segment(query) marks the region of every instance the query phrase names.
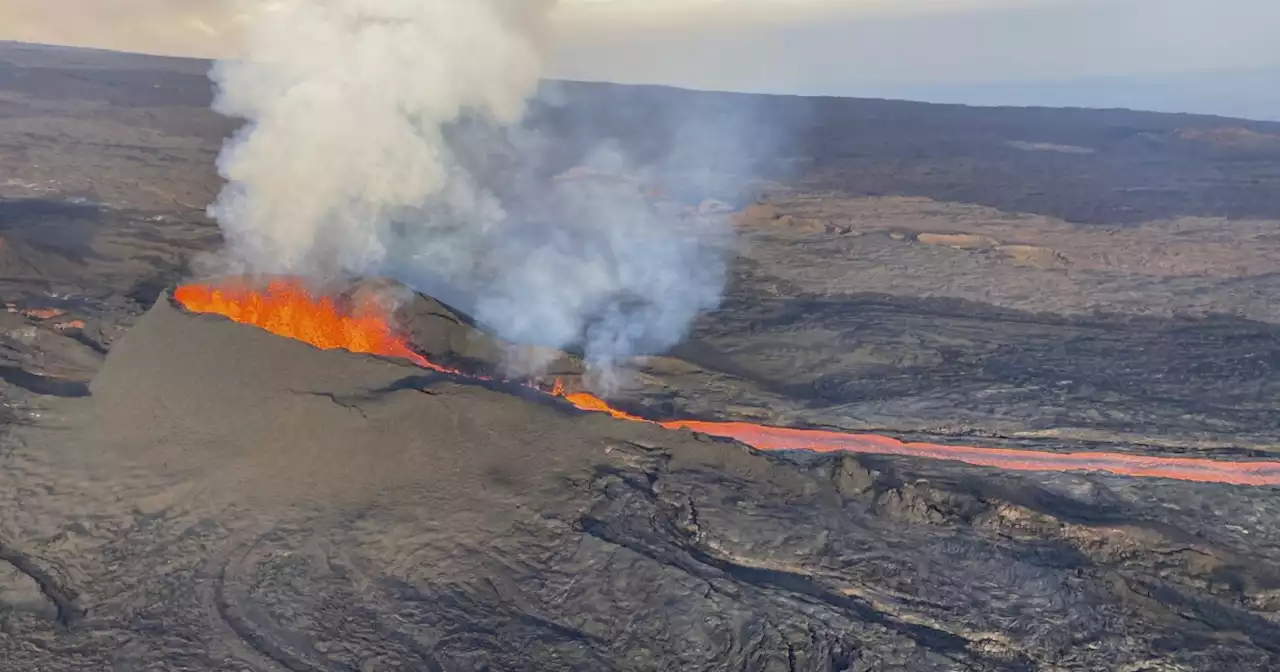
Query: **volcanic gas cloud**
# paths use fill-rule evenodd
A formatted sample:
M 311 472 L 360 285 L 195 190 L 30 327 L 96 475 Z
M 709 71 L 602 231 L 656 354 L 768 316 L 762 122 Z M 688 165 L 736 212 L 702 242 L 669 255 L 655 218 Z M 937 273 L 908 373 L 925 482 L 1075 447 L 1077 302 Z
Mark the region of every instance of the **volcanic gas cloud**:
M 1159 457 L 1103 452 L 1060 453 L 905 442 L 879 435 L 782 428 L 748 423 L 683 420 L 655 422 L 611 407 L 605 400 L 585 392 L 567 392 L 557 380 L 556 386 L 543 392 L 563 399 L 582 411 L 605 413 L 621 421 L 650 422 L 672 430 L 685 429 L 739 441 L 763 451 L 803 451 L 887 454 L 959 461 L 974 465 L 1024 471 L 1099 471 L 1122 475 L 1247 485 L 1280 485 L 1280 462 L 1242 461 Z M 385 304 L 369 301 L 341 307 L 334 299 L 313 294 L 295 280 L 275 280 L 261 289 L 240 282 L 223 285 L 189 285 L 177 288 L 173 297 L 192 312 L 213 313 L 324 349 L 345 349 L 355 352 L 403 358 L 434 371 L 461 376 L 461 372 L 436 365 L 413 351 L 411 345 L 394 331 Z
M 218 167 L 228 183 L 210 210 L 224 231 L 228 248 L 208 270 L 215 275 L 294 277 L 328 283 L 372 276 L 390 277 L 458 306 L 508 342 L 563 348 L 580 345 L 589 366 L 605 371 L 618 358 L 666 349 L 680 340 L 697 313 L 718 304 L 725 266 L 714 250 L 721 231 L 659 216 L 643 199 L 627 193 L 628 179 L 535 181 L 514 192 L 540 195 L 534 202 L 504 203 L 474 156 L 505 155 L 521 174 L 537 175 L 539 144 L 519 126 L 528 100 L 537 92 L 552 0 L 278 0 L 259 4 L 249 18 L 244 60 L 220 62 L 211 74 L 218 87 L 217 110 L 249 122 L 221 153 Z M 1280 484 L 1280 464 L 1141 457 L 1106 453 L 1056 454 L 905 443 L 877 436 L 785 429 L 740 423 L 673 421 L 661 425 L 737 439 L 761 449 L 872 452 L 951 459 L 1009 469 L 1100 470 L 1123 474 L 1249 484 Z M 215 313 L 314 345 L 407 359 L 423 367 L 454 374 L 422 357 L 390 327 L 391 308 L 383 301 L 314 297 L 301 282 L 276 280 L 262 288 L 250 284 L 180 287 L 174 296 L 191 311 Z M 593 175 L 624 177 L 631 167 L 625 155 L 601 145 L 582 157 Z M 547 391 L 586 411 L 605 412 L 620 420 L 646 422 L 586 393 L 567 393 L 559 386 Z M 708 152 L 705 132 L 684 135 L 684 160 L 724 160 L 732 142 L 721 142 Z M 711 125 L 696 119 L 692 128 L 725 128 L 719 115 Z M 536 373 L 537 362 L 521 362 L 522 373 Z
M 552 348 L 581 347 L 589 365 L 607 373 L 612 362 L 634 354 L 662 351 L 679 341 L 698 312 L 718 305 L 725 270 L 716 245 L 724 226 L 693 226 L 652 209 L 626 177 L 641 168 L 656 171 L 677 160 L 692 174 L 713 160 L 730 162 L 736 139 L 722 132 L 716 151 L 672 147 L 667 157 L 636 166 L 607 139 L 583 149 L 577 161 L 605 180 L 551 180 L 564 166 L 546 166 L 539 137 L 521 126 L 529 99 L 537 95 L 553 0 L 282 0 L 260 4 L 248 17 L 244 60 L 218 62 L 212 73 L 218 91 L 216 109 L 249 123 L 225 147 L 217 165 L 228 183 L 210 210 L 228 241 L 224 255 L 205 262 L 207 275 L 288 275 L 330 281 L 372 276 L 389 277 L 459 307 L 506 340 Z M 687 128 L 727 128 L 721 118 L 713 125 L 680 111 Z M 682 147 L 708 134 L 677 131 Z M 538 362 L 512 362 L 533 373 Z

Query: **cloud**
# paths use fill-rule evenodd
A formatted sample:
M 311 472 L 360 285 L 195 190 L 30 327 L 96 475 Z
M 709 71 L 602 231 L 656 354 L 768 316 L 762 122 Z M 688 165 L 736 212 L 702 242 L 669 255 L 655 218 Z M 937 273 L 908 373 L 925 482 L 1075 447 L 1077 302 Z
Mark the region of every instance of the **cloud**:
M 0 7 L 0 39 L 81 46 L 161 54 L 206 57 L 226 56 L 238 52 L 243 20 L 251 6 L 267 0 L 35 0 L 6 0 Z M 554 16 L 567 37 L 604 30 L 625 32 L 629 28 L 712 25 L 731 20 L 736 23 L 799 20 L 817 17 L 951 12 L 985 7 L 1039 5 L 1062 0 L 563 0 Z
M 1274 26 L 1280 25 L 1280 3 L 1273 0 L 867 0 L 562 0 L 553 17 L 560 39 L 547 72 L 553 76 L 577 79 L 661 83 L 700 88 L 857 96 L 921 86 L 981 85 L 1255 68 L 1280 67 L 1280 50 L 1274 49 Z M 0 3 L 0 38 L 182 55 L 211 56 L 237 54 L 242 5 L 223 0 L 6 0 Z M 1243 88 L 1229 92 L 1240 103 L 1260 93 Z
M 564 18 L 564 49 L 557 62 L 578 77 L 608 71 L 608 78 L 630 81 L 663 81 L 699 87 L 847 94 L 866 83 L 966 82 L 1077 77 L 1280 65 L 1271 27 L 1280 23 L 1280 4 L 1269 0 L 1041 0 L 961 0 L 954 2 L 919 0 L 828 2 L 821 0 L 733 0 L 721 2 L 695 2 L 685 8 L 648 11 L 631 3 L 606 3 Z
M 579 170 L 551 179 L 567 166 L 551 165 L 544 137 L 521 125 L 528 99 L 538 94 L 549 33 L 545 26 L 553 0 L 275 0 L 247 24 L 245 58 L 219 61 L 211 71 L 218 90 L 215 109 L 250 122 L 225 145 L 217 164 L 226 184 L 210 210 L 228 241 L 223 255 L 201 261 L 208 272 L 302 276 L 322 285 L 358 277 L 390 277 L 456 306 L 508 341 L 557 348 L 580 348 L 597 385 L 608 389 L 618 362 L 634 355 L 660 353 L 679 341 L 700 312 L 717 307 L 725 280 L 723 239 L 729 230 L 723 219 L 686 217 L 680 209 L 664 208 L 644 198 L 645 186 L 669 181 L 687 187 L 745 163 L 734 115 L 677 101 L 651 110 L 651 116 L 678 119 L 675 136 L 659 157 L 632 157 L 614 142 L 558 148 L 558 153 L 575 152 Z M 513 370 L 535 374 L 546 361 L 512 361 Z
M 233 4 L 224 0 L 6 0 L 0 6 L 0 39 L 39 43 L 58 44 L 148 53 L 202 57 L 212 57 L 226 54 L 235 47 L 239 15 Z
M 644 24 L 669 24 L 674 22 L 729 21 L 738 23 L 786 21 L 836 17 L 840 19 L 951 13 L 1007 7 L 1036 7 L 1062 3 L 1068 0 L 575 0 L 560 3 L 559 18 L 570 26 L 586 25 L 594 21 L 605 21 L 616 27 L 624 25 L 619 20 L 638 21 Z

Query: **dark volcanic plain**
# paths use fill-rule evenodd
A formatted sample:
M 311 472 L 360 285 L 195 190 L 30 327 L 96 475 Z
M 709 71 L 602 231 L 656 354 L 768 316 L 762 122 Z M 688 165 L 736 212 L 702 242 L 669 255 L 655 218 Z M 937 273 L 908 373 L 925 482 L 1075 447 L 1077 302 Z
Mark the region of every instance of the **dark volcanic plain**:
M 234 123 L 212 114 L 204 62 L 0 44 L 0 303 L 0 396 L 0 670 L 755 670 L 1280 670 L 1280 490 L 1077 473 L 1003 472 L 948 462 L 861 455 L 761 454 L 739 444 L 581 412 L 524 389 L 446 379 L 403 362 L 315 349 L 213 316 L 187 314 L 168 297 L 195 255 L 221 244 L 203 209 L 220 188 L 213 161 Z M 723 308 L 700 319 L 688 341 L 667 355 L 637 362 L 615 405 L 653 418 L 688 417 L 865 431 L 940 443 L 1224 458 L 1280 458 L 1280 125 L 1207 117 L 1082 110 L 984 109 L 879 101 L 753 97 L 560 82 L 555 105 L 535 104 L 530 123 L 555 140 L 547 175 L 568 174 L 592 146 L 612 137 L 642 162 L 671 153 L 681 114 L 749 110 L 761 141 L 742 154 L 742 171 L 758 177 L 746 190 L 734 175 L 690 194 L 678 176 L 639 188 L 674 217 L 729 218 L 735 231 L 731 282 Z M 486 366 L 475 331 L 423 298 L 404 315 L 417 343 L 433 357 Z M 567 356 L 562 371 L 572 384 L 579 367 Z

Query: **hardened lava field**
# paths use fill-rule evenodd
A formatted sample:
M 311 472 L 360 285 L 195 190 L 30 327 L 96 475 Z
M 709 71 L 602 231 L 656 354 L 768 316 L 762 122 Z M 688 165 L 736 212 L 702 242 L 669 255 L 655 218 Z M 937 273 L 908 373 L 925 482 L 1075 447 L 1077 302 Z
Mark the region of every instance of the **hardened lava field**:
M 417 294 L 389 311 L 376 295 L 275 284 L 215 284 L 197 270 L 223 240 L 202 211 L 221 188 L 212 161 L 234 124 L 210 112 L 207 63 L 0 44 L 0 399 L 0 670 L 805 670 L 1276 670 L 1280 661 L 1280 490 L 1275 486 L 1280 350 L 1274 262 L 1280 258 L 1277 125 L 1217 118 L 1090 110 L 1000 111 L 881 101 L 749 98 L 765 118 L 803 120 L 775 156 L 747 156 L 766 181 L 741 194 L 635 181 L 636 200 L 687 225 L 731 228 L 727 294 L 671 352 L 630 362 L 631 374 L 607 395 L 593 396 L 577 355 L 550 352 L 545 376 L 503 378 L 504 344 L 440 301 Z M 556 140 L 541 181 L 595 180 L 582 158 L 607 137 L 636 157 L 665 148 L 680 109 L 732 109 L 748 98 L 565 82 L 554 105 L 533 100 L 528 122 Z M 1043 151 L 1028 129 L 1089 152 Z

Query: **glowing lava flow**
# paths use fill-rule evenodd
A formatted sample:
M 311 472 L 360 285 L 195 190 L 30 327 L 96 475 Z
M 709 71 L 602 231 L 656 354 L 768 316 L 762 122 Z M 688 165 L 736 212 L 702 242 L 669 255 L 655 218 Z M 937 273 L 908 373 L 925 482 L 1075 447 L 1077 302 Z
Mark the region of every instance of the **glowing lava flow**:
M 656 422 L 613 408 L 603 400 L 587 393 L 566 392 L 559 380 L 553 389 L 542 391 L 563 399 L 580 410 L 607 414 L 619 420 L 648 423 L 674 430 L 685 429 L 741 442 L 763 451 L 791 451 L 871 453 L 957 461 L 979 466 L 1028 471 L 1102 471 L 1120 475 L 1259 486 L 1280 485 L 1280 462 L 1256 461 L 1222 461 L 1209 459 L 1161 457 L 1105 452 L 1056 453 L 1052 452 L 905 442 L 879 435 L 773 427 L 748 423 L 681 420 Z M 371 301 L 344 309 L 334 299 L 314 296 L 294 280 L 275 280 L 260 290 L 244 285 L 185 285 L 175 289 L 174 298 L 191 312 L 221 314 L 237 322 L 256 326 L 278 335 L 299 340 L 322 349 L 335 349 L 407 359 L 427 369 L 465 377 L 462 372 L 436 365 L 412 350 L 407 341 L 392 330 L 386 308 Z
M 1025 471 L 1099 471 L 1134 477 L 1155 477 L 1191 481 L 1263 486 L 1280 484 L 1280 462 L 1246 462 L 1191 458 L 1158 457 L 1109 452 L 1080 452 L 1066 453 L 906 442 L 879 435 L 793 429 L 729 422 L 674 421 L 660 424 L 668 429 L 687 429 L 725 438 L 731 438 L 765 451 L 847 452 L 898 455 L 964 462 L 973 465 Z
M 223 285 L 183 285 L 174 290 L 174 298 L 191 312 L 220 314 L 236 322 L 256 326 L 277 335 L 302 341 L 320 349 L 343 349 L 354 352 L 409 359 L 422 367 L 443 370 L 412 350 L 405 340 L 392 330 L 385 309 L 371 300 L 343 310 L 333 298 L 314 296 L 299 283 L 287 280 L 273 280 L 260 290 L 247 284 L 230 283 Z

